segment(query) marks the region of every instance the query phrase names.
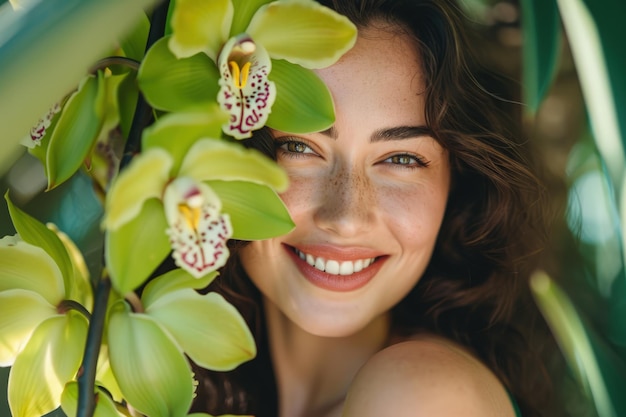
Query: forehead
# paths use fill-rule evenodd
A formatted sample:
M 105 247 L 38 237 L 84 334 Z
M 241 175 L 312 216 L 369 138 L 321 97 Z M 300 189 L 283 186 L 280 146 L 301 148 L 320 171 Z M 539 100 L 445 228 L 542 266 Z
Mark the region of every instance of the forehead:
M 393 119 L 387 122 L 412 125 L 424 123 L 424 79 L 418 52 L 417 41 L 400 28 L 383 24 L 374 24 L 360 30 L 356 45 L 335 64 L 327 68 L 317 71 L 318 75 L 327 83 L 335 102 L 337 117 L 361 117 L 377 115 Z

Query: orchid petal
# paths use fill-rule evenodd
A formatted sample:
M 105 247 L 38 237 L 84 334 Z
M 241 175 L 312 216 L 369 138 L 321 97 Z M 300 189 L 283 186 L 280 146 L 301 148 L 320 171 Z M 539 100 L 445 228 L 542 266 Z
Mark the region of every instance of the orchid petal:
M 53 131 L 59 118 L 62 107 L 61 107 L 60 103 L 54 103 L 52 107 L 38 120 L 37 124 L 31 127 L 29 134 L 22 139 L 21 144 L 32 150 L 40 146 L 44 143 L 44 139 L 47 135 L 48 142 L 52 131 Z M 37 152 L 33 152 L 34 156 L 41 157 Z M 44 153 L 44 158 L 40 158 L 45 165 L 45 151 Z M 46 141 L 44 148 L 47 148 L 47 143 Z
M 263 45 L 272 58 L 285 59 L 293 63 L 312 69 L 324 68 L 333 64 L 355 44 L 357 32 L 356 27 L 347 18 L 312 0 L 302 0 L 300 1 L 276 1 L 264 6 L 256 13 L 247 29 L 247 33 L 258 43 Z M 288 40 L 284 37 L 288 33 Z
M 237 310 L 220 295 L 216 293 L 202 295 L 190 289 L 182 289 L 168 294 L 156 300 L 150 305 L 146 306 L 146 314 L 152 317 L 171 333 L 188 356 L 197 364 L 208 369 L 220 371 L 232 370 L 242 363 L 253 358 L 256 354 L 256 347 L 253 337 L 245 322 Z
M 64 387 L 67 382 L 73 379 L 80 365 L 87 333 L 88 325 L 87 320 L 81 314 L 71 311 L 65 315 L 53 317 L 46 320 L 37 327 L 24 349 L 17 357 L 9 375 L 8 388 L 8 399 L 13 417 L 39 417 L 59 407 L 61 395 Z
M 23 211 L 13 204 L 7 191 L 5 196 L 11 219 L 19 237 L 29 244 L 42 248 L 54 261 L 61 273 L 65 287 L 66 295 L 71 285 L 70 278 L 72 271 L 72 267 L 70 259 L 64 246 L 56 234 L 38 220 Z
M 53 189 L 67 180 L 79 169 L 84 162 L 98 137 L 103 121 L 103 107 L 106 96 L 104 78 L 100 72 L 97 76 L 87 76 L 80 84 L 77 92 L 72 95 L 64 106 L 59 119 L 50 139 L 47 150 L 45 167 L 48 180 L 48 190 Z
M 269 186 L 279 192 L 285 191 L 288 184 L 288 178 L 285 172 L 273 161 L 258 151 L 251 149 L 246 149 L 240 146 L 222 141 L 208 140 L 199 140 L 192 147 L 187 154 L 182 164 L 179 172 L 179 176 L 187 176 L 201 181 L 214 180 L 234 180 L 247 181 Z
M 234 230 L 232 238 L 240 240 L 251 240 L 266 239 L 285 234 L 292 230 L 294 225 L 284 204 L 275 191 L 266 186 L 249 182 L 237 181 L 210 181 L 206 183 L 216 192 L 222 202 L 224 212 L 228 213 Z
M 167 224 L 161 202 L 155 199 L 151 199 L 146 201 L 137 217 L 117 229 L 107 231 L 105 238 L 105 249 L 106 262 L 114 288 L 123 295 L 139 287 L 162 262 L 167 256 L 170 251 L 170 246 L 166 234 Z
M 172 256 L 178 266 L 198 278 L 223 266 L 230 255 L 226 243 L 232 235 L 232 228 L 227 214 L 221 214 L 221 202 L 218 197 L 207 185 L 187 177 L 178 177 L 168 185 L 165 192 L 164 201 L 165 212 L 169 227 L 167 231 L 173 251 Z
M 42 249 L 22 241 L 18 241 L 13 245 L 5 246 L 2 239 L 0 243 L 0 291 L 16 289 L 22 289 L 38 293 L 50 304 L 56 306 L 64 299 L 65 293 L 63 279 L 57 266 L 49 255 Z
M 89 310 L 91 310 L 93 302 L 93 293 L 89 277 L 89 273 L 85 261 L 81 252 L 71 239 L 67 235 L 61 231 L 53 224 L 48 224 L 48 228 L 55 232 L 59 239 L 63 244 L 71 260 L 71 264 L 73 269 L 71 283 L 69 290 L 68 298 L 79 302 Z
M 200 138 L 207 137 L 220 138 L 222 130 L 222 124 L 228 120 L 228 115 L 219 108 L 215 102 L 210 105 L 189 111 L 169 113 L 165 115 L 152 125 L 144 130 L 142 141 L 142 147 L 144 151 L 153 147 L 159 147 L 167 150 L 173 160 L 172 172 L 178 172 L 184 156 L 192 145 Z
M 96 386 L 95 393 L 97 397 L 93 417 L 125 417 L 125 415 L 117 411 L 115 404 L 109 396 L 102 390 Z M 77 381 L 72 381 L 67 383 L 61 395 L 61 404 L 64 414 L 68 416 L 77 416 L 77 410 L 79 391 Z
M 267 122 L 267 126 L 283 132 L 298 133 L 307 133 L 324 131 L 335 123 L 334 105 L 331 94 L 326 85 L 314 72 L 283 60 L 274 60 L 271 78 L 275 81 L 278 94 Z M 295 113 L 299 117 L 294 117 Z
M 126 400 L 138 411 L 148 416 L 184 416 L 192 403 L 193 385 L 191 370 L 180 349 L 168 334 L 150 317 L 144 314 L 130 313 L 122 301 L 112 307 L 108 329 L 109 352 L 112 370 Z
M 17 355 L 26 343 L 37 326 L 45 320 L 57 314 L 56 308 L 45 300 L 41 295 L 34 292 L 21 289 L 17 289 L 0 292 L 0 367 L 11 366 L 15 360 Z
M 148 103 L 156 109 L 168 111 L 175 111 L 214 102 L 219 90 L 218 80 L 219 72 L 215 64 L 205 54 L 198 54 L 188 58 L 177 59 L 167 47 L 167 37 L 159 40 L 149 49 L 140 67 L 138 75 L 138 84 Z
M 249 138 L 253 131 L 263 127 L 271 111 L 272 105 L 276 97 L 276 89 L 274 83 L 268 79 L 271 68 L 271 59 L 265 50 L 260 44 L 256 44 L 248 35 L 242 34 L 229 40 L 220 54 L 218 65 L 221 76 L 219 81 L 220 89 L 217 100 L 223 110 L 227 111 L 230 115 L 230 120 L 223 127 L 225 133 L 237 139 Z
M 152 198 L 161 198 L 166 183 L 167 183 L 173 162 L 171 157 L 164 149 L 154 148 L 146 151 L 136 157 L 126 169 L 121 172 L 111 187 L 107 196 L 106 207 L 106 216 L 103 223 L 106 228 L 114 230 L 128 222 L 139 214 L 145 202 Z
M 218 275 L 217 271 L 208 274 L 199 279 L 195 277 L 183 269 L 179 268 L 170 271 L 153 279 L 146 285 L 141 298 L 144 305 L 148 305 L 153 303 L 157 299 L 168 293 L 179 290 L 189 288 L 199 290 L 208 286 Z
M 171 22 L 173 34 L 169 42 L 169 49 L 179 58 L 186 58 L 201 52 L 205 53 L 215 61 L 219 50 L 226 40 L 233 17 L 233 6 L 230 0 L 177 0 Z
M 101 386 L 105 387 L 107 391 L 115 401 L 122 402 L 123 396 L 111 369 L 108 348 L 108 344 L 102 344 L 101 346 L 97 364 L 96 377 L 96 383 Z
M 231 37 L 245 32 L 253 16 L 261 6 L 275 0 L 231 0 L 234 7 L 234 12 L 232 24 L 230 30 L 230 35 Z

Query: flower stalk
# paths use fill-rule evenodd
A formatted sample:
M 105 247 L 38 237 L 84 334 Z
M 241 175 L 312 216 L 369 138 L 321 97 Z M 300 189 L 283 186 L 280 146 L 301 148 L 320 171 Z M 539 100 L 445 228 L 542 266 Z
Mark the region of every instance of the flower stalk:
M 77 417 L 92 417 L 94 413 L 96 404 L 95 387 L 96 370 L 103 334 L 109 296 L 111 289 L 111 282 L 108 276 L 104 276 L 99 280 L 96 289 L 93 313 L 90 321 L 84 355 L 78 378 L 78 394 Z M 142 131 L 152 120 L 152 110 L 140 93 L 139 95 L 131 128 L 119 169 L 123 170 L 140 148 Z M 165 27 L 169 6 L 169 0 L 165 0 L 155 8 L 152 15 L 150 29 L 146 46 L 146 51 L 160 38 L 164 35 Z

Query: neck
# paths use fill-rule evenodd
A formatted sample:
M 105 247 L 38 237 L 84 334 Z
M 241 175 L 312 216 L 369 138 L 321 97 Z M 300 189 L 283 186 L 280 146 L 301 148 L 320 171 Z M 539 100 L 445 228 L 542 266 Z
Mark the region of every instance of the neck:
M 388 343 L 389 329 L 389 315 L 381 316 L 356 333 L 343 337 L 323 337 L 306 332 L 277 309 L 271 301 L 265 300 L 265 306 L 269 347 L 275 373 L 279 399 L 279 415 L 300 417 L 326 415 L 333 409 L 340 407 L 355 374 L 366 361 Z

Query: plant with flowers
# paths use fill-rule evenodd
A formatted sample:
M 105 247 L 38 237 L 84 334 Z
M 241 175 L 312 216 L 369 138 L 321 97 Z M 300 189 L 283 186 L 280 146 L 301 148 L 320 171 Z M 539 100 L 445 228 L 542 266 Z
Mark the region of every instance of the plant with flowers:
M 11 56 L 12 44 L 29 37 L 30 28 L 62 21 L 50 34 L 51 39 L 68 27 L 78 28 L 88 16 L 96 23 L 118 19 L 122 28 L 100 49 L 114 52 L 92 61 L 70 92 L 61 97 L 42 91 L 52 103 L 20 140 L 44 168 L 49 193 L 78 175 L 87 175 L 101 200 L 102 264 L 95 270 L 88 268 L 81 250 L 66 233 L 27 214 L 5 194 L 16 235 L 0 238 L 0 366 L 11 366 L 7 398 L 14 417 L 41 416 L 61 406 L 67 416 L 187 416 L 196 389 L 190 363 L 216 371 L 229 371 L 256 355 L 256 344 L 240 312 L 209 287 L 229 257 L 228 240 L 258 240 L 286 233 L 294 226 L 278 195 L 289 185 L 285 174 L 271 159 L 238 143 L 265 126 L 296 133 L 326 130 L 334 121 L 333 102 L 327 89 L 312 70 L 333 64 L 355 41 L 356 29 L 347 19 L 311 0 L 179 0 L 163 3 L 147 0 L 134 4 L 117 0 L 104 4 L 91 0 L 73 6 L 18 0 L 0 10 L 8 41 L 0 46 L 0 57 Z M 161 267 L 170 257 L 177 267 L 162 273 Z M 42 52 L 45 39 L 25 51 Z M 75 62 L 88 62 L 81 54 L 74 54 Z M 70 43 L 74 37 L 58 35 Z M 14 55 L 18 62 L 27 52 Z

